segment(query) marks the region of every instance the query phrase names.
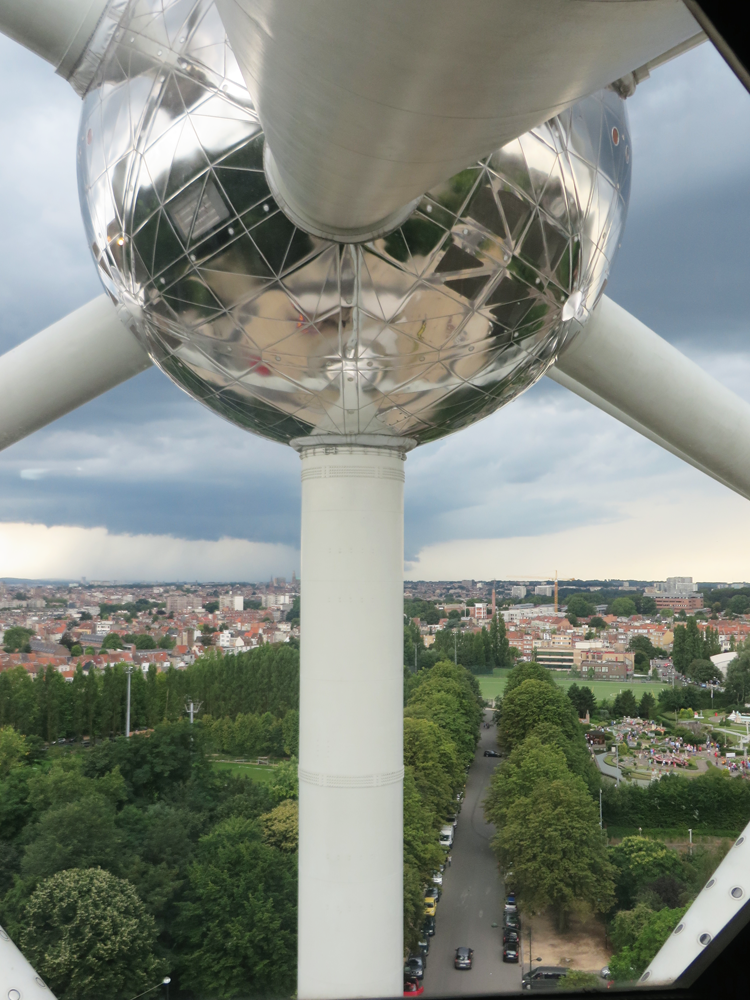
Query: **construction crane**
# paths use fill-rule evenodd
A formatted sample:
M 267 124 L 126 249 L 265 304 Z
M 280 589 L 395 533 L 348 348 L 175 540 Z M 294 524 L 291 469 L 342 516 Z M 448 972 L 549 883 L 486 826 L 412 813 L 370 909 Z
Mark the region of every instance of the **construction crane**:
M 557 613 L 558 609 L 558 571 L 555 569 L 554 576 L 554 612 Z M 540 579 L 549 579 L 551 574 L 526 574 L 518 579 L 530 580 Z M 559 582 L 574 582 L 576 578 L 564 578 Z

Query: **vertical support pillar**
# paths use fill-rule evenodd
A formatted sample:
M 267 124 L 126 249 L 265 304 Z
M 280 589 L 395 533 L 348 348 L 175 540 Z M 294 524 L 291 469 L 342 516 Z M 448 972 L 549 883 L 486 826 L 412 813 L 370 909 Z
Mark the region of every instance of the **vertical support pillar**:
M 311 445 L 296 441 L 302 459 L 301 608 L 299 930 L 298 997 L 302 1000 L 402 996 L 403 984 L 403 501 L 405 442 L 392 447 L 363 447 L 355 444 Z

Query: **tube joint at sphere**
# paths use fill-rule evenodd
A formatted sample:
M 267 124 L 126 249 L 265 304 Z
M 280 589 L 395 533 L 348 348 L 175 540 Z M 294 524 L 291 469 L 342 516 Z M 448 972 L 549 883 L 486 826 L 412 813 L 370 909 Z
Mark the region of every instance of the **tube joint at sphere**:
M 295 442 L 302 459 L 301 616 L 300 749 L 299 950 L 298 993 L 300 1000 L 401 996 L 403 987 L 403 496 L 406 442 L 367 447 L 357 443 L 323 444 Z M 340 960 L 356 954 L 355 962 Z

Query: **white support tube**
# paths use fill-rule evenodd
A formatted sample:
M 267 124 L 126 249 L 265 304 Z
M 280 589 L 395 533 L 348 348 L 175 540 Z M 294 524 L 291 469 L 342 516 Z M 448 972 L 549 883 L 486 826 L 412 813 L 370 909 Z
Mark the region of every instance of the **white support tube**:
M 5 930 L 0 925 L 0 998 L 14 1000 L 56 1000 L 51 991 L 14 944 Z
M 713 948 L 706 953 L 707 948 L 748 903 L 750 896 L 750 826 L 748 824 L 641 977 L 640 983 L 649 986 L 667 985 L 676 981 L 682 986 L 690 986 L 706 965 Z M 724 945 L 742 928 L 736 927 Z
M 706 373 L 696 364 L 611 300 L 604 296 L 586 325 L 546 374 L 552 378 L 742 496 L 750 499 L 750 406 Z
M 67 79 L 71 75 L 107 6 L 107 0 L 0 0 L 0 31 L 52 64 L 60 74 Z
M 700 29 L 683 4 L 674 0 L 633 0 L 629 2 L 548 0 L 311 0 L 216 0 L 227 34 L 261 118 L 272 157 L 266 164 L 269 181 L 285 210 L 307 230 L 346 239 L 392 227 L 401 210 L 427 190 L 577 101 L 696 35 Z
M 115 307 L 107 295 L 101 295 L 0 357 L 0 451 L 151 366 L 151 359 L 130 331 L 121 322 Z
M 401 996 L 403 988 L 403 511 L 404 459 L 403 449 L 348 446 L 300 446 L 302 465 L 300 757 L 299 805 L 300 809 L 298 991 L 299 1000 Z

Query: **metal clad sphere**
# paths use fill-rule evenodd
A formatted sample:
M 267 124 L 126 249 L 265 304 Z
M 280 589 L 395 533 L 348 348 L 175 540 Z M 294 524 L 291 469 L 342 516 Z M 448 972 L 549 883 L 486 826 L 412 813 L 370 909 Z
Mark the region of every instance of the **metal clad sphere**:
M 212 2 L 208 0 L 134 0 L 84 100 L 78 146 L 79 191 L 89 242 L 104 286 L 132 318 L 134 328 L 154 360 L 180 387 L 230 421 L 282 443 L 311 433 L 390 434 L 425 442 L 455 431 L 496 410 L 534 383 L 585 321 L 603 291 L 624 224 L 630 184 L 630 138 L 623 100 L 608 90 L 593 96 L 432 189 L 400 228 L 382 238 L 358 245 L 327 242 L 296 228 L 276 205 L 263 172 L 263 132 Z

